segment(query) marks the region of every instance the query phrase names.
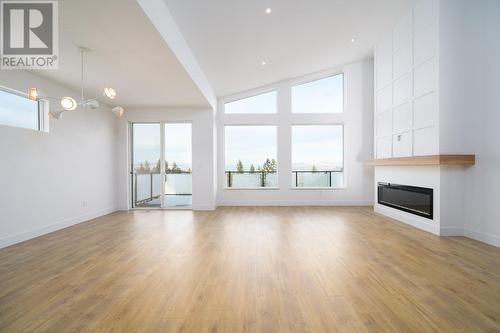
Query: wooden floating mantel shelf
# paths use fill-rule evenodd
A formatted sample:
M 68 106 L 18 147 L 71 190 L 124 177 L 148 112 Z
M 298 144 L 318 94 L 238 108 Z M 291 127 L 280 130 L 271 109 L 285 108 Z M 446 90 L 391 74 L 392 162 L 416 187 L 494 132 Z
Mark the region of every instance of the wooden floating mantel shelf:
M 475 155 L 427 155 L 425 156 L 417 156 L 394 158 L 376 159 L 368 161 L 368 165 L 381 166 L 414 166 L 437 165 L 475 165 Z

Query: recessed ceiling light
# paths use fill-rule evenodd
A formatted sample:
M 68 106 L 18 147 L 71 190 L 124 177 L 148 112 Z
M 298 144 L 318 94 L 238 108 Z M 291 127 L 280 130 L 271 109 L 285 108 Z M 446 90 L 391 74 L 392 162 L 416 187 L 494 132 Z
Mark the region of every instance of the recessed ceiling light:
M 262 61 L 261 64 L 263 66 L 267 65 L 267 62 L 266 61 Z
M 357 40 L 355 38 L 351 38 L 350 42 L 353 43 Z
M 266 14 L 270 14 L 272 12 L 271 8 L 267 7 L 269 8 L 266 8 L 266 12 L 265 10 Z

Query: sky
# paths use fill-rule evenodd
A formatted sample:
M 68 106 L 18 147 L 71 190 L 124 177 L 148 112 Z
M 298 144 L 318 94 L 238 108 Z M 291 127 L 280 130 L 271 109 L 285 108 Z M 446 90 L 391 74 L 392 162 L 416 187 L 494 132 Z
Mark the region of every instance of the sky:
M 339 125 L 302 125 L 298 126 L 292 126 L 292 170 L 311 170 L 313 165 L 318 170 L 330 170 L 343 167 L 343 126 Z
M 299 85 L 292 87 L 292 113 L 343 113 L 343 77 L 342 73 L 337 75 Z
M 225 126 L 225 162 L 226 170 L 231 171 L 236 170 L 236 165 L 239 159 L 243 163 L 245 170 L 249 170 L 252 163 L 256 169 L 264 164 L 267 158 L 272 159 L 277 159 L 277 146 L 276 148 L 277 137 L 276 126 Z
M 38 130 L 38 103 L 29 99 L 1 90 L 0 91 L 0 124 Z
M 171 124 L 165 124 L 165 158 L 170 166 L 174 161 L 178 165 L 184 168 L 192 168 L 191 147 L 191 124 L 187 123 L 173 123 Z M 137 165 L 145 161 L 152 163 L 156 163 L 160 158 L 160 123 L 135 123 L 133 126 L 133 148 L 134 164 Z

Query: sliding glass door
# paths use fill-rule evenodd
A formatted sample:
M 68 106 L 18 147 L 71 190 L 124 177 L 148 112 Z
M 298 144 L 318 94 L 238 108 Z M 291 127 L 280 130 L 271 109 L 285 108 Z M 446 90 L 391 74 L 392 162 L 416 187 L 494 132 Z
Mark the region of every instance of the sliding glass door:
M 133 207 L 161 207 L 161 175 L 159 163 L 161 156 L 161 128 L 160 123 L 134 123 L 131 125 L 132 139 L 132 161 L 131 166 L 132 172 L 132 199 Z
M 192 161 L 191 138 L 191 123 L 164 123 L 164 141 L 165 163 L 165 182 L 163 203 L 164 207 L 187 207 L 191 206 L 192 198 Z
M 191 123 L 165 123 L 131 123 L 131 170 L 132 208 L 167 208 L 171 207 L 182 208 L 190 208 L 192 200 L 192 174 Z

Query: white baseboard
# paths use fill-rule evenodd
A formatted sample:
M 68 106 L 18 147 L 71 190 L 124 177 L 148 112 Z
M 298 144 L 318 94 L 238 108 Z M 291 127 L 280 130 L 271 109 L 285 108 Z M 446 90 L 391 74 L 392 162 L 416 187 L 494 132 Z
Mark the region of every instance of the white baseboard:
M 23 232 L 13 235 L 8 236 L 0 239 L 0 248 L 2 248 L 18 243 L 41 236 L 61 229 L 87 221 L 92 219 L 112 213 L 118 210 L 114 207 L 87 214 L 72 218 L 66 219 L 56 223 Z
M 431 233 L 436 235 L 440 235 L 440 229 L 438 225 L 434 222 L 425 222 L 418 217 L 392 208 L 379 205 L 374 205 L 374 211 L 382 215 L 387 216 L 394 219 L 417 228 Z
M 403 212 L 399 213 L 399 211 L 391 209 L 392 208 L 378 205 L 374 205 L 374 212 L 384 215 L 422 230 L 441 236 L 464 236 L 496 247 L 500 247 L 500 237 L 469 229 L 460 227 L 440 227 L 426 223 L 418 219 L 418 217 L 414 218 Z
M 464 236 L 464 228 L 462 227 L 440 227 L 440 236 Z
M 218 207 L 214 205 L 194 205 L 193 207 L 192 205 L 192 210 L 195 211 L 212 211 L 216 209 Z
M 222 201 L 218 202 L 218 206 L 373 206 L 373 201 L 333 201 L 329 200 L 321 201 L 306 201 L 302 200 L 296 201 L 291 201 L 285 200 L 281 201 L 277 200 L 265 201 L 251 200 L 253 201 L 244 200 L 246 201 Z
M 500 237 L 499 237 L 495 235 L 488 234 L 481 232 L 465 228 L 464 231 L 464 236 L 468 237 L 473 239 L 493 246 L 500 247 Z

